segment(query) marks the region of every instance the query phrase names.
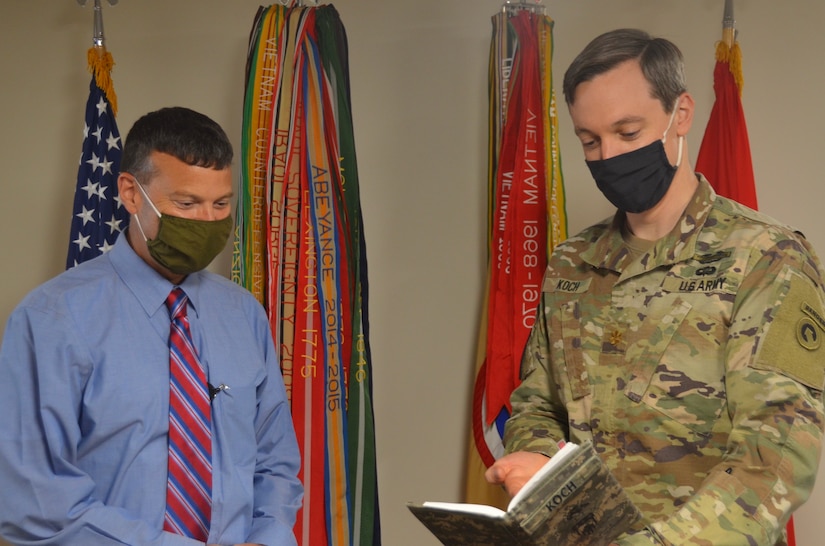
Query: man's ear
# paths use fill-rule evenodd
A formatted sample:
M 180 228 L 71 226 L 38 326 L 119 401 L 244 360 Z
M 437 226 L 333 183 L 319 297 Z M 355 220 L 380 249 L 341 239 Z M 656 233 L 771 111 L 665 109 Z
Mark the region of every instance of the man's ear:
M 695 103 L 693 97 L 687 91 L 681 95 L 678 103 L 676 116 L 674 122 L 676 126 L 676 132 L 677 136 L 686 136 L 692 125 L 695 109 Z
M 138 197 L 139 191 L 136 186 L 137 182 L 133 176 L 127 173 L 121 173 L 117 179 L 119 196 L 124 207 L 131 214 L 136 214 L 139 209 Z

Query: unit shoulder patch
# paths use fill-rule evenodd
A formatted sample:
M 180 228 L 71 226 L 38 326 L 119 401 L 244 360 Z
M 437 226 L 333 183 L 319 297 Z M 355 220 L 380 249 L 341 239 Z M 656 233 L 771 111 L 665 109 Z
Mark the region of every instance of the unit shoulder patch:
M 781 372 L 815 390 L 822 390 L 825 385 L 825 349 L 822 344 L 825 339 L 825 313 L 817 290 L 807 279 L 797 274 L 791 275 L 789 289 L 769 327 L 758 354 L 755 366 L 764 369 L 773 369 Z

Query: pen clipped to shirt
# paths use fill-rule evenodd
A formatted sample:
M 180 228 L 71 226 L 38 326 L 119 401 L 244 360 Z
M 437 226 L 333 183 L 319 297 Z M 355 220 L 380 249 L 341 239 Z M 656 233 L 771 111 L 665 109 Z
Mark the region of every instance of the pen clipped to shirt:
M 218 393 L 222 391 L 226 391 L 231 390 L 229 386 L 223 383 L 222 383 L 215 388 L 211 383 L 207 383 L 209 391 L 210 396 L 210 400 L 214 400 Z

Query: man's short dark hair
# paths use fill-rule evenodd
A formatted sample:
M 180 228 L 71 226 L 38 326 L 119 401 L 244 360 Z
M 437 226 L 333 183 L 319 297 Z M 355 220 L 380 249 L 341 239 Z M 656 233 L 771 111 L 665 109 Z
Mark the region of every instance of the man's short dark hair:
M 148 183 L 154 174 L 150 156 L 154 152 L 161 152 L 172 156 L 189 165 L 221 170 L 230 166 L 233 158 L 233 149 L 225 132 L 213 119 L 185 107 L 167 107 L 147 114 L 138 119 L 131 128 L 125 140 L 121 164 L 121 171 L 130 173 L 143 183 Z
M 673 109 L 677 98 L 687 90 L 684 69 L 684 60 L 681 52 L 675 44 L 663 38 L 654 38 L 646 32 L 636 29 L 619 29 L 602 34 L 591 41 L 574 60 L 565 73 L 563 83 L 563 93 L 568 106 L 572 106 L 575 100 L 575 91 L 580 84 L 591 80 L 597 76 L 609 71 L 626 61 L 637 60 L 646 79 L 650 84 L 652 96 L 661 102 L 666 112 L 670 113 Z

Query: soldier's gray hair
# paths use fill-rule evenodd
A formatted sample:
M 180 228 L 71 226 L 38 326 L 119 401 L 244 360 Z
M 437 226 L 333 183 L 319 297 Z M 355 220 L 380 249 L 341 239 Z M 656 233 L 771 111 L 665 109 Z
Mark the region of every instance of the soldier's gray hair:
M 634 29 L 618 29 L 603 34 L 592 40 L 573 61 L 565 73 L 563 81 L 563 94 L 569 107 L 575 102 L 575 90 L 580 84 L 591 80 L 595 77 L 611 70 L 622 63 L 631 60 L 638 60 L 643 73 L 651 88 L 652 96 L 660 101 L 667 113 L 671 112 L 678 97 L 687 90 L 686 86 L 683 55 L 676 45 L 666 39 L 653 37 L 645 31 Z

